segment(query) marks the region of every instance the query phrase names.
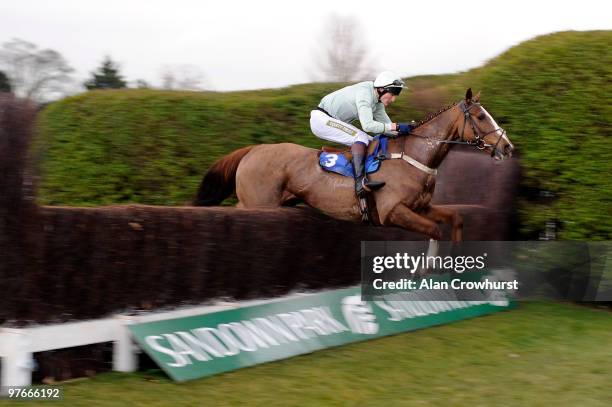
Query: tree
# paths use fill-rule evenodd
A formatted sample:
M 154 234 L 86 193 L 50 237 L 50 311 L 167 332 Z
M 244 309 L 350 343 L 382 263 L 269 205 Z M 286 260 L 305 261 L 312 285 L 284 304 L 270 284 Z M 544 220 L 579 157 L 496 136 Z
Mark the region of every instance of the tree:
M 17 96 L 41 102 L 64 94 L 66 88 L 72 81 L 70 74 L 74 71 L 59 52 L 49 49 L 40 50 L 35 44 L 19 39 L 14 39 L 3 44 L 0 53 L 0 67 L 8 77 L 13 91 Z
M 189 90 L 194 91 L 203 90 L 206 85 L 205 76 L 201 69 L 193 65 L 181 65 L 174 67 L 166 66 L 162 69 L 161 76 L 163 89 L 174 90 Z
M 124 88 L 127 86 L 126 82 L 120 74 L 119 71 L 119 67 L 116 63 L 112 61 L 110 57 L 106 56 L 100 67 L 98 68 L 97 72 L 92 72 L 92 78 L 85 82 L 84 85 L 88 90 L 97 89 L 115 89 Z
M 175 88 L 176 79 L 175 75 L 169 67 L 164 67 L 161 74 L 162 84 L 162 88 L 168 90 L 176 89 Z
M 323 50 L 316 53 L 315 59 L 319 73 L 314 75 L 324 80 L 336 82 L 348 82 L 372 77 L 374 72 L 367 47 L 361 33 L 364 31 L 363 25 L 355 17 L 332 14 L 329 18 L 325 29 L 321 35 L 322 39 L 319 43 L 323 45 Z
M 149 82 L 143 79 L 137 79 L 134 83 L 134 87 L 138 89 L 151 89 L 152 87 L 149 83 Z
M 10 93 L 12 90 L 9 78 L 8 78 L 4 72 L 0 71 L 0 92 L 5 92 Z
M 177 88 L 183 90 L 190 90 L 195 91 L 202 90 L 204 85 L 205 76 L 201 70 L 197 66 L 191 65 L 182 65 L 177 68 L 178 73 L 177 78 Z

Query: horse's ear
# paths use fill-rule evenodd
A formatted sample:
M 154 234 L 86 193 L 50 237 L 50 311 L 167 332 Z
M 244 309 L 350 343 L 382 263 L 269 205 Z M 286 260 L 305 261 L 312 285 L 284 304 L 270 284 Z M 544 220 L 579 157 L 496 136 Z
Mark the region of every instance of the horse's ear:
M 473 99 L 473 102 L 478 103 L 479 103 L 480 99 L 481 92 L 479 91 Z
M 467 104 L 471 103 L 472 97 L 472 92 L 471 88 L 468 88 L 466 92 L 465 100 Z

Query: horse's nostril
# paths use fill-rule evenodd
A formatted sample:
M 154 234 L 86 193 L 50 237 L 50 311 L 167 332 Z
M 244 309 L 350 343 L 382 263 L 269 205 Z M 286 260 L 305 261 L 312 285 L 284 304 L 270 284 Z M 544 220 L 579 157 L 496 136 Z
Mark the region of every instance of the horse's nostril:
M 513 149 L 512 145 L 508 144 L 504 147 L 504 153 L 506 154 L 510 154 L 513 150 Z

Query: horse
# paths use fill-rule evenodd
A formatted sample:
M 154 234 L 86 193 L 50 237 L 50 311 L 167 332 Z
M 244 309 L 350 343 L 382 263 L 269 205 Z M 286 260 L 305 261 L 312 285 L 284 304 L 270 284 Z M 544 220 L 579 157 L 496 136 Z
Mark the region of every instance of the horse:
M 458 144 L 470 145 L 489 153 L 497 160 L 511 157 L 514 147 L 505 132 L 480 103 L 480 91 L 474 98 L 470 87 L 462 100 L 447 107 L 419 122 L 409 135 L 399 135 L 388 140 L 388 159 L 383 161 L 379 170 L 368 176 L 375 181 L 386 181 L 386 187 L 372 193 L 380 224 L 384 226 L 394 226 L 421 233 L 435 240 L 441 240 L 441 232 L 437 223 L 449 223 L 452 227 L 451 239 L 456 243 L 462 240 L 463 219 L 456 209 L 431 204 L 437 170 L 453 145 Z M 251 145 L 237 150 L 216 161 L 203 178 L 193 205 L 198 206 L 218 205 L 235 190 L 239 208 L 278 208 L 299 200 L 333 218 L 355 222 L 362 222 L 362 210 L 354 190 L 354 182 L 352 178 L 324 171 L 319 164 L 318 155 L 321 151 L 290 143 Z M 369 147 L 370 154 L 374 147 L 372 142 Z

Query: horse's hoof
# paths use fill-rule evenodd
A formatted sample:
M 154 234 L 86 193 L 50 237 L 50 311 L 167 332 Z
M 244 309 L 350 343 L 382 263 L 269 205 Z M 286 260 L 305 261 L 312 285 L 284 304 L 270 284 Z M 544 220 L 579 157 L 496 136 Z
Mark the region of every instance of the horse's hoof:
M 431 234 L 430 232 L 430 237 L 435 240 L 441 240 L 442 238 L 442 234 L 439 227 L 436 224 L 432 229 Z

